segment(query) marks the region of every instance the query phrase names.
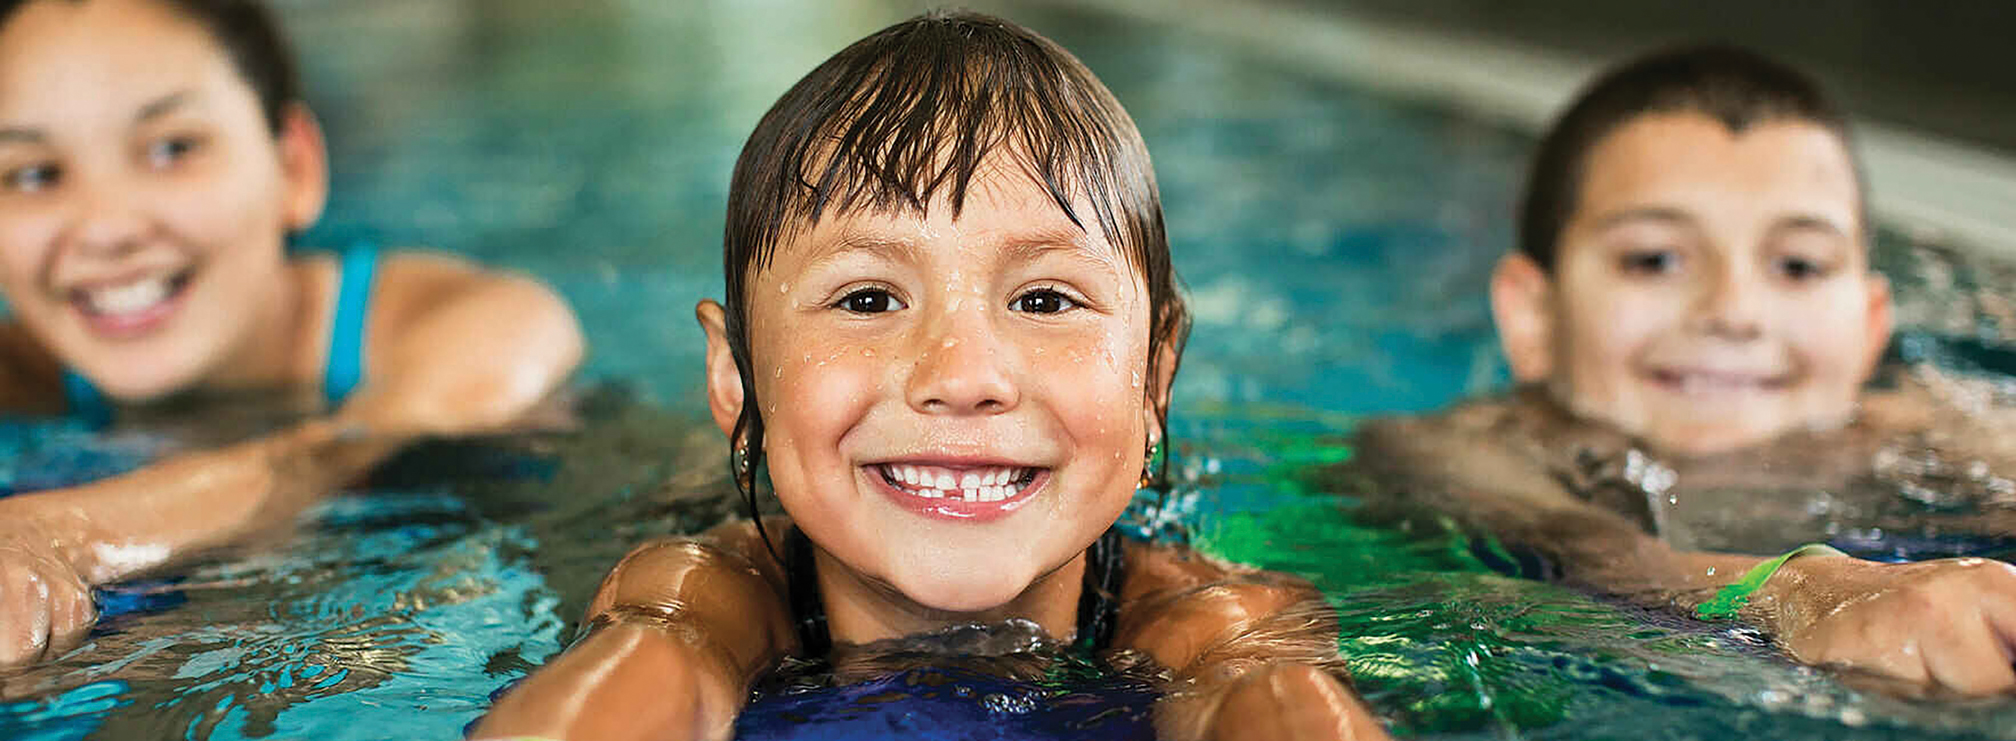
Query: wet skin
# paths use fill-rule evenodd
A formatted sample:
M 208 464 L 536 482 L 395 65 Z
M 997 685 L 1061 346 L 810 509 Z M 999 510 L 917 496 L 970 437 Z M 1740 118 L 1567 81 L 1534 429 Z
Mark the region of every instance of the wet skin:
M 338 268 L 329 258 L 286 258 L 283 235 L 311 224 L 323 208 L 327 173 L 320 132 L 306 107 L 290 103 L 274 130 L 254 93 L 203 26 L 147 0 L 43 1 L 18 8 L 0 30 L 0 287 L 15 310 L 14 322 L 0 328 L 0 406 L 11 412 L 59 413 L 58 369 L 67 365 L 85 376 L 123 409 L 136 409 L 167 396 L 229 398 L 276 389 L 297 400 L 319 394 Z M 93 622 L 88 587 L 164 566 L 289 521 L 311 500 L 355 477 L 406 443 L 428 436 L 475 434 L 515 427 L 551 393 L 580 359 L 582 344 L 570 310 L 552 292 L 532 280 L 484 271 L 450 257 L 408 253 L 381 257 L 366 325 L 366 378 L 347 404 L 267 436 L 217 449 L 173 456 L 126 476 L 0 500 L 0 665 L 35 660 L 76 640 Z
M 1891 330 L 1887 284 L 1868 271 L 1853 166 L 1843 144 L 1816 124 L 1767 120 L 1735 133 L 1702 114 L 1643 115 L 1600 141 L 1588 157 L 1580 201 L 1560 238 L 1558 264 L 1546 270 L 1521 254 L 1505 257 L 1493 278 L 1492 299 L 1502 346 L 1523 388 L 1509 397 L 1475 401 L 1434 417 L 1374 421 L 1360 430 L 1357 471 L 1373 473 L 1368 495 L 1400 507 L 1428 507 L 1549 557 L 1568 579 L 1635 599 L 1690 610 L 1764 558 L 1678 549 L 1651 532 L 1659 506 L 1637 488 L 1610 500 L 1576 485 L 1595 466 L 1635 451 L 1677 473 L 1676 487 L 1698 480 L 1725 487 L 1782 479 L 1787 458 L 1755 456 L 1758 449 L 1794 450 L 1792 470 L 1817 470 L 1840 462 L 1859 472 L 1883 446 L 1901 440 L 1965 441 L 1954 454 L 2011 474 L 2016 458 L 1970 420 L 1936 412 L 1921 397 L 1865 394 L 1862 388 Z M 1896 565 L 1814 554 L 1792 560 L 1754 596 L 1739 617 L 1767 631 L 1795 658 L 1966 694 L 1998 694 L 2016 690 L 2016 566 L 1975 558 Z M 1969 524 L 1990 534 L 2016 535 L 2007 511 L 1989 511 Z
M 1521 254 L 1507 257 L 1494 279 L 1493 299 L 1503 342 L 1518 380 L 1544 382 L 1578 415 L 1606 422 L 1675 451 L 1710 453 L 1753 445 L 1796 430 L 1838 427 L 1851 417 L 1857 395 L 1889 336 L 1888 283 L 1868 270 L 1859 197 L 1851 161 L 1840 141 L 1824 128 L 1804 122 L 1762 122 L 1736 133 L 1701 113 L 1643 115 L 1601 140 L 1590 153 L 1577 206 L 1561 233 L 1551 274 Z
M 968 623 L 1026 618 L 1061 640 L 1073 639 L 1085 550 L 1116 519 L 1134 493 L 1169 379 L 1146 379 L 1150 347 L 1145 281 L 1114 246 L 1072 224 L 1041 189 L 1008 166 L 984 169 L 958 218 L 941 202 L 925 213 L 845 213 L 787 235 L 772 262 L 749 279 L 753 392 L 764 417 L 767 463 L 779 500 L 812 542 L 833 640 L 854 645 Z M 750 681 L 794 646 L 780 569 L 746 523 L 719 528 L 708 540 L 645 545 L 610 574 L 589 615 L 604 627 L 505 697 L 478 728 L 478 735 L 538 734 L 560 737 L 725 738 Z M 1158 724 L 1174 738 L 1384 738 L 1375 718 L 1333 677 L 1336 627 L 1318 593 L 1295 579 L 1259 575 L 1173 548 L 1131 547 L 1118 644 L 1145 653 L 1175 672 L 1174 693 L 1158 709 Z M 726 339 L 724 308 L 706 301 L 698 312 L 708 336 L 709 393 L 715 421 L 731 435 L 746 392 Z M 1008 490 L 951 503 L 927 492 L 973 472 L 980 487 L 993 470 L 1008 472 Z M 697 688 L 690 707 L 652 702 L 666 682 Z M 1255 720 L 1223 711 L 1272 704 L 1305 709 Z M 648 720 L 612 728 L 607 718 L 637 719 Z

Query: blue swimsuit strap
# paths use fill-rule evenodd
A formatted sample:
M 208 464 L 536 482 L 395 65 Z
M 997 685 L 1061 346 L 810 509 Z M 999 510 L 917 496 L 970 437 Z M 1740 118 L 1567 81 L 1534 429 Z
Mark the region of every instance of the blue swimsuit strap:
M 324 395 L 330 409 L 338 407 L 364 379 L 365 333 L 373 280 L 377 259 L 377 250 L 369 244 L 361 244 L 343 252 L 339 286 L 323 381 Z
M 341 261 L 338 292 L 323 381 L 323 393 L 330 409 L 339 406 L 363 379 L 364 343 L 370 296 L 377 259 L 376 248 L 368 244 L 361 244 L 343 252 Z M 61 376 L 67 414 L 94 427 L 107 427 L 112 420 L 112 407 L 107 397 L 86 378 L 67 367 Z

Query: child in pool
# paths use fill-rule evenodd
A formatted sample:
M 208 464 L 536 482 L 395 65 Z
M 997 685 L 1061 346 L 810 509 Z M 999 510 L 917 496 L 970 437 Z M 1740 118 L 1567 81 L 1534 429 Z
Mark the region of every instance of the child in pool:
M 81 636 L 95 619 L 90 588 L 235 540 L 296 513 L 312 498 L 352 479 L 406 443 L 428 436 L 480 433 L 508 428 L 563 382 L 583 351 L 571 310 L 543 285 L 439 255 L 353 251 L 339 258 L 288 255 L 284 239 L 317 219 L 328 187 L 325 153 L 316 121 L 300 97 L 288 48 L 267 10 L 252 0 L 16 0 L 0 4 L 0 286 L 14 314 L 0 329 L 0 410 L 14 414 L 134 413 L 173 397 L 225 411 L 221 398 L 278 390 L 326 411 L 276 433 L 219 449 L 180 454 L 116 479 L 0 499 L 0 665 L 32 661 Z
M 789 518 L 727 524 L 702 537 L 641 546 L 610 573 L 589 607 L 587 636 L 499 700 L 475 735 L 602 739 L 726 738 L 755 678 L 780 659 L 977 623 L 1028 620 L 1064 642 L 1141 651 L 1172 671 L 1176 690 L 1158 706 L 1157 723 L 1167 737 L 1384 738 L 1378 722 L 1325 667 L 1336 664 L 1335 620 L 1317 592 L 1298 580 L 1234 568 L 1183 549 L 1122 541 L 1111 528 L 1141 483 L 1158 442 L 1187 320 L 1171 268 L 1149 156 L 1133 124 L 1108 90 L 1071 54 L 1028 30 L 991 17 L 959 13 L 926 15 L 885 29 L 839 52 L 786 92 L 757 125 L 733 173 L 725 244 L 726 304 L 701 303 L 711 412 L 733 446 L 738 488 L 749 491 L 761 460 Z
M 1843 666 L 1906 682 L 1899 690 L 1934 686 L 1969 694 L 2008 692 L 2016 682 L 2016 568 L 1975 557 L 1889 565 L 1806 548 L 1771 575 L 1767 559 L 1733 553 L 1777 552 L 1805 541 L 1826 541 L 1840 523 L 2012 535 L 2007 487 L 1979 486 L 1968 516 L 1899 509 L 1898 451 L 1942 450 L 1960 474 L 1930 485 L 1950 490 L 2015 469 L 2006 441 L 1912 393 L 1864 391 L 1892 328 L 1888 283 L 1870 269 L 1862 189 L 1843 118 L 1804 75 L 1745 51 L 1709 46 L 1650 56 L 1611 71 L 1582 93 L 1541 142 L 1524 198 L 1518 250 L 1501 259 L 1490 295 L 1501 344 L 1520 387 L 1507 396 L 1469 402 L 1434 417 L 1373 421 L 1360 430 L 1356 462 L 1375 504 L 1425 505 L 1541 557 L 1569 581 L 1710 616 L 1742 603 L 1735 616 L 1765 631 L 1802 662 Z M 1765 578 L 1744 605 L 1730 585 L 1747 575 Z

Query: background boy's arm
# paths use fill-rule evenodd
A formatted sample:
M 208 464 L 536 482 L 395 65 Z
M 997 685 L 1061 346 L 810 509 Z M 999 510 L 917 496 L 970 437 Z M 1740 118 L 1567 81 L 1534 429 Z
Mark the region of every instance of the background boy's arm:
M 747 522 L 718 527 L 711 535 L 720 545 L 691 540 L 665 540 L 633 550 L 605 579 L 588 612 L 593 632 L 507 693 L 478 725 L 474 737 L 534 736 L 558 739 L 622 740 L 728 739 L 752 681 L 796 643 L 789 624 L 782 575 Z
M 1388 737 L 1375 715 L 1336 677 L 1345 673 L 1336 647 L 1337 626 L 1333 610 L 1312 585 L 1292 577 L 1237 569 L 1187 550 L 1129 543 L 1129 570 L 1115 644 L 1144 653 L 1171 671 L 1171 692 L 1158 704 L 1156 721 L 1161 737 L 1175 739 L 1384 739 Z
M 1355 465 L 1375 472 L 1367 503 L 1428 508 L 1550 560 L 1566 580 L 1641 603 L 1671 606 L 1688 613 L 1768 558 L 1753 556 L 1676 550 L 1626 517 L 1577 499 L 1537 461 L 1503 443 L 1500 435 L 1480 434 L 1447 417 L 1372 422 L 1360 430 Z M 1795 658 L 1807 663 L 1845 666 L 1968 694 L 2003 693 L 2016 687 L 2010 659 L 2016 655 L 2016 566 L 1980 559 L 1950 559 L 1912 564 L 1885 564 L 1838 556 L 1813 555 L 1791 559 L 1750 598 L 1737 617 L 1772 634 Z
M 0 665 L 30 661 L 80 635 L 93 621 L 89 589 L 228 543 L 288 521 L 319 496 L 352 481 L 404 445 L 426 436 L 471 434 L 503 429 L 554 391 L 581 356 L 580 338 L 566 305 L 537 283 L 445 265 L 422 265 L 420 280 L 406 280 L 404 292 L 426 298 L 391 308 L 394 318 L 372 328 L 395 332 L 372 359 L 368 383 L 334 416 L 314 420 L 269 436 L 213 450 L 177 455 L 125 475 L 77 486 L 0 499 Z

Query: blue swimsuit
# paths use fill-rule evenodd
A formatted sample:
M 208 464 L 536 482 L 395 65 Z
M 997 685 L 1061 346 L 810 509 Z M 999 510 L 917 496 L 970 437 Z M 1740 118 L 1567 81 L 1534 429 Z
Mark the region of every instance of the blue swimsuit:
M 342 252 L 338 291 L 323 380 L 323 393 L 329 409 L 338 408 L 363 379 L 364 337 L 371 290 L 377 259 L 376 249 L 368 245 L 361 245 Z M 66 369 L 62 381 L 67 413 L 101 428 L 109 425 L 112 419 L 112 408 L 106 396 L 81 375 Z

